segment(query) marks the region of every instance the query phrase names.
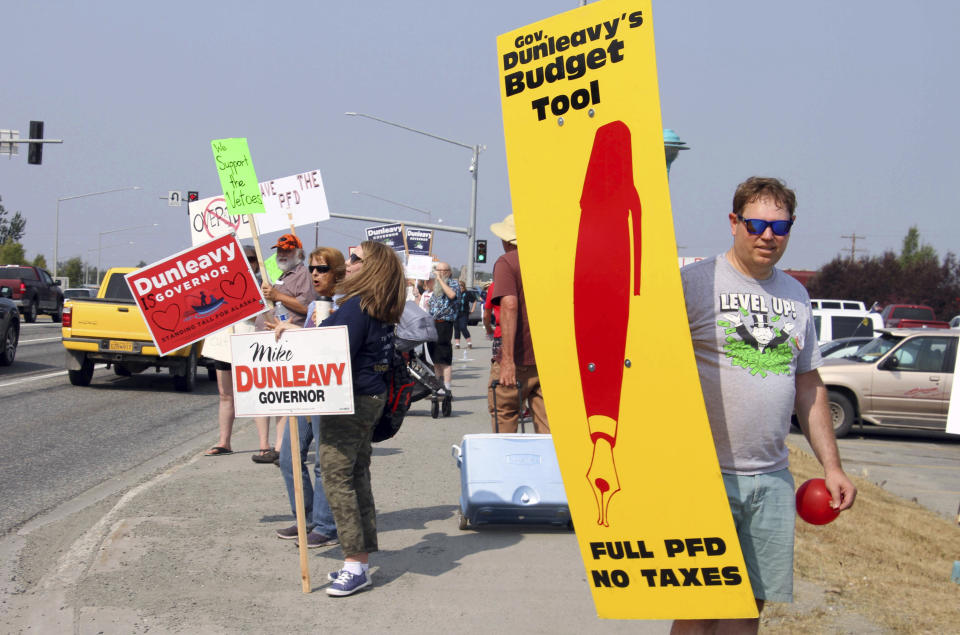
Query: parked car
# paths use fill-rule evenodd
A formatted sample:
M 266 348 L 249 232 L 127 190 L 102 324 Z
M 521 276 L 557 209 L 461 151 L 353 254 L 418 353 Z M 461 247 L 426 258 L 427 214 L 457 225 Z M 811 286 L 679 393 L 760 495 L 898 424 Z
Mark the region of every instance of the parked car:
M 950 321 L 949 323 L 951 328 L 960 328 L 960 315 L 956 316 L 954 316 Z
M 85 288 L 69 288 L 64 290 L 63 293 L 64 299 L 77 298 L 88 298 L 96 296 L 96 291 L 92 289 L 83 287 Z
M 8 286 L 11 290 L 11 299 L 18 307 L 26 322 L 30 323 L 35 322 L 38 314 L 42 312 L 51 315 L 54 322 L 60 322 L 64 297 L 58 281 L 53 280 L 49 273 L 44 269 L 28 265 L 8 265 L 0 267 L 0 286 Z
M 917 328 L 921 327 L 934 328 L 950 328 L 950 323 L 937 320 L 933 308 L 925 305 L 901 304 L 891 304 L 884 307 L 881 313 L 881 317 L 885 328 Z
M 826 359 L 847 357 L 855 353 L 865 344 L 873 340 L 874 336 L 857 336 L 841 338 L 826 342 L 820 345 L 820 349 L 821 357 Z
M 16 355 L 20 330 L 20 310 L 11 298 L 13 294 L 11 287 L 3 285 L 0 289 L 0 366 L 8 366 L 13 363 Z
M 958 333 L 945 329 L 883 329 L 878 337 L 863 346 L 852 357 L 825 360 L 818 371 L 828 391 L 828 399 L 836 437 L 845 436 L 856 422 L 887 427 L 899 427 L 941 430 L 945 428 L 957 351 Z

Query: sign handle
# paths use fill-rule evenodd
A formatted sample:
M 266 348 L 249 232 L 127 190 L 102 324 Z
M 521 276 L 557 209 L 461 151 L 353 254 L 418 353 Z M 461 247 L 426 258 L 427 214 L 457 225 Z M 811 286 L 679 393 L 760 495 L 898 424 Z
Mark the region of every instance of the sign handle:
M 307 539 L 302 474 L 301 452 L 297 416 L 289 416 L 288 421 L 290 439 L 296 512 L 296 520 L 298 535 L 301 580 L 303 593 L 309 594 L 311 590 L 307 549 Z

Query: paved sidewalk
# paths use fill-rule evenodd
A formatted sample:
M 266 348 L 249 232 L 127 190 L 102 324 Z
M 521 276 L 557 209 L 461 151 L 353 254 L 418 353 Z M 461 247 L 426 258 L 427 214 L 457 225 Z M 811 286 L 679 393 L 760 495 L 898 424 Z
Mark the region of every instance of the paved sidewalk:
M 462 628 L 525 632 L 661 633 L 669 630 L 666 622 L 600 621 L 596 616 L 573 532 L 549 528 L 497 528 L 472 531 L 458 530 L 459 473 L 450 450 L 464 434 L 489 431 L 485 388 L 489 371 L 489 344 L 480 336 L 473 351 L 455 350 L 453 417 L 431 419 L 428 400 L 415 403 L 397 438 L 374 446 L 373 476 L 381 551 L 371 556 L 373 588 L 347 598 L 330 598 L 324 592 L 327 572 L 338 569 L 344 555 L 338 546 L 309 551 L 312 593 L 301 592 L 298 551 L 293 542 L 276 539 L 275 530 L 293 523 L 279 469 L 249 460 L 257 443 L 253 422 L 241 420 L 234 435 L 235 455 L 203 458 L 202 447 L 157 477 L 98 506 L 96 524 L 59 548 L 52 572 L 28 592 L 9 601 L 12 632 L 140 633 L 333 632 L 441 633 Z M 24 557 L 56 541 L 91 515 L 90 511 L 30 531 L 21 537 Z M 211 418 L 211 443 L 214 439 L 215 416 Z
M 327 573 L 338 568 L 344 556 L 338 546 L 309 551 L 312 593 L 301 592 L 298 551 L 293 542 L 276 539 L 274 531 L 293 523 L 279 469 L 250 461 L 258 442 L 251 420 L 238 421 L 233 446 L 238 452 L 226 457 L 204 457 L 201 452 L 215 440 L 215 404 L 210 404 L 210 439 L 156 477 L 62 519 L 27 524 L 11 541 L 0 542 L 0 562 L 17 562 L 10 583 L 17 589 L 0 599 L 7 633 L 219 633 L 300 632 L 435 633 L 464 629 L 534 633 L 666 633 L 669 622 L 598 620 L 573 533 L 563 529 L 500 527 L 465 532 L 458 529 L 459 473 L 450 451 L 465 433 L 489 432 L 485 393 L 489 369 L 489 344 L 480 337 L 472 351 L 455 351 L 453 417 L 431 419 L 428 402 L 416 402 L 397 437 L 374 447 L 373 480 L 381 551 L 371 556 L 373 588 L 347 598 L 329 598 L 323 591 Z M 791 614 L 822 610 L 831 601 L 822 588 L 797 580 L 797 602 L 788 609 Z M 869 632 L 870 626 L 853 615 L 854 630 Z

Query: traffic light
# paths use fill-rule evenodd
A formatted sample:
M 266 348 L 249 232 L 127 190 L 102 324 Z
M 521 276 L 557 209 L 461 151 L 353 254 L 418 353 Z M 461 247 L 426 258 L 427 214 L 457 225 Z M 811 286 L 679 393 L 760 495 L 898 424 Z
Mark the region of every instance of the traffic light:
M 40 165 L 42 161 L 42 157 L 43 143 L 28 143 L 28 164 Z M 42 121 L 30 121 L 29 134 L 29 139 L 42 139 L 44 124 Z
M 487 241 L 484 239 L 476 239 L 475 260 L 476 263 L 485 264 L 487 261 Z
M 198 191 L 188 191 L 187 196 L 188 203 L 196 202 L 199 200 L 199 196 Z

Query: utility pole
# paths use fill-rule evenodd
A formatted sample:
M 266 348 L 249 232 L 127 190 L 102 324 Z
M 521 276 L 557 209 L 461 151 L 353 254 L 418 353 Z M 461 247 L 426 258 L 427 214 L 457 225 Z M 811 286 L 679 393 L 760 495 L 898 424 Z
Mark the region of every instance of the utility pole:
M 856 243 L 857 239 L 865 239 L 867 236 L 859 236 L 855 233 L 851 235 L 842 235 L 841 238 L 844 239 L 851 239 L 851 247 L 842 249 L 842 251 L 848 251 L 850 254 L 850 262 L 855 261 L 856 257 Z

